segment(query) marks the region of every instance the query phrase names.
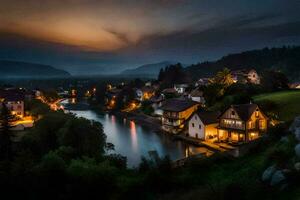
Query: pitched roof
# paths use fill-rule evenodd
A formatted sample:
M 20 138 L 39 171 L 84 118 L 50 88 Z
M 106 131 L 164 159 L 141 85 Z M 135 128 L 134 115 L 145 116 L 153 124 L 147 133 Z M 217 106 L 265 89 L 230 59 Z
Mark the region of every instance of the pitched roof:
M 247 121 L 251 116 L 258 106 L 257 104 L 252 104 L 253 103 L 249 104 L 245 104 L 235 105 L 230 106 L 236 111 L 239 116 L 243 121 Z
M 197 114 L 201 120 L 205 125 L 216 123 L 218 123 L 218 117 L 219 117 L 221 113 L 219 111 L 213 112 L 206 111 L 200 110 L 196 112 L 198 113 Z
M 203 95 L 203 91 L 198 90 L 200 89 L 195 89 L 189 94 L 193 97 L 200 97 L 198 96 L 202 97 Z
M 169 99 L 164 102 L 161 108 L 163 110 L 168 111 L 179 112 L 187 109 L 193 106 L 198 104 L 197 102 L 189 100 L 175 98 L 173 99 Z
M 152 96 L 150 99 L 151 102 L 156 103 L 163 101 L 164 99 L 162 95 L 158 95 L 160 96 Z
M 140 89 L 144 92 L 154 92 L 154 88 L 150 86 L 145 86 Z
M 163 90 L 162 93 L 177 93 L 177 91 L 173 88 L 167 88 Z
M 5 101 L 24 101 L 24 93 L 22 91 L 13 89 L 11 90 L 0 90 L 0 97 L 5 99 Z

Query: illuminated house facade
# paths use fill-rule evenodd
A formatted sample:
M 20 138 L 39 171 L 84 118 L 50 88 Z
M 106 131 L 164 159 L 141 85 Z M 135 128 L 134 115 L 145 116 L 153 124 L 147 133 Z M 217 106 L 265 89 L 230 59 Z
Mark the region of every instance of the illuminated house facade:
M 148 100 L 153 96 L 155 95 L 155 91 L 154 88 L 153 88 L 149 86 L 146 86 L 140 89 L 136 89 L 136 99 L 140 101 L 143 101 Z
M 229 108 L 220 116 L 219 121 L 219 126 L 217 127 L 218 131 L 218 140 L 223 142 L 238 143 L 243 143 L 248 142 L 254 140 L 258 138 L 267 131 L 267 126 L 268 120 L 267 118 L 256 104 L 243 104 L 239 105 L 233 105 Z
M 216 141 L 217 139 L 218 134 L 218 130 L 217 128 L 219 124 L 218 118 L 221 112 L 196 111 L 189 120 L 188 127 L 188 136 L 194 138 L 203 140 Z
M 11 113 L 11 114 L 21 118 L 25 117 L 24 116 L 24 101 L 25 97 L 23 93 L 17 90 L 1 90 L 0 93 L 0 100 L 1 104 L 0 107 L 2 107 L 3 102 L 7 108 Z
M 187 121 L 192 114 L 198 109 L 199 105 L 199 103 L 190 100 L 180 99 L 174 98 L 176 99 L 169 99 L 165 101 L 161 108 L 163 112 L 162 121 L 162 129 L 167 132 L 171 133 L 176 134 L 182 131 L 183 131 L 186 126 Z

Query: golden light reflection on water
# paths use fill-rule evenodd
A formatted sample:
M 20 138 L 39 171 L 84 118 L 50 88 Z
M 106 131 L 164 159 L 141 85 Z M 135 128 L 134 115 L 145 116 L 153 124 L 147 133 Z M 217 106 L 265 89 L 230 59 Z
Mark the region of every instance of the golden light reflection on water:
M 132 144 L 133 150 L 135 151 L 139 150 L 136 148 L 138 147 L 137 140 L 137 135 L 136 126 L 134 121 L 130 121 L 130 129 Z
M 69 101 L 70 104 L 76 104 L 76 98 L 71 98 Z

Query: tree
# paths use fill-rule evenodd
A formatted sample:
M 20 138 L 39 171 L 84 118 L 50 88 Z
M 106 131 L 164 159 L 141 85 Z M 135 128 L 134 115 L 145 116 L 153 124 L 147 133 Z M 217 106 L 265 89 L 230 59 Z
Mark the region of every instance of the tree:
M 11 133 L 10 129 L 11 127 L 10 123 L 10 119 L 12 119 L 12 116 L 10 112 L 7 108 L 5 104 L 6 103 L 2 103 L 2 107 L 0 119 L 1 126 L 0 129 L 0 159 L 3 160 L 10 160 L 12 157 L 12 150 Z
M 69 146 L 73 148 L 78 156 L 82 156 L 97 157 L 101 156 L 104 153 L 106 145 L 106 135 L 104 134 L 102 125 L 98 122 L 92 121 L 82 118 L 70 118 L 66 123 L 63 128 L 60 129 L 57 133 L 59 146 Z
M 288 86 L 289 81 L 285 74 L 279 71 L 271 70 L 266 70 L 262 75 L 262 84 L 265 89 L 273 91 L 282 89 L 286 89 L 290 86 Z
M 178 64 L 168 66 L 161 70 L 158 77 L 158 80 L 162 82 L 164 88 L 169 87 L 173 87 L 174 84 L 186 83 L 190 81 L 190 78 L 184 70 L 181 64 L 180 63 L 176 63 Z
M 159 72 L 158 78 L 158 82 L 159 80 L 160 82 L 164 80 L 165 76 L 164 68 L 161 68 Z
M 223 85 L 224 85 L 225 89 L 226 88 L 233 84 L 233 80 L 230 70 L 227 68 L 225 68 L 221 71 L 217 72 L 217 73 L 213 80 L 215 84 L 216 83 Z

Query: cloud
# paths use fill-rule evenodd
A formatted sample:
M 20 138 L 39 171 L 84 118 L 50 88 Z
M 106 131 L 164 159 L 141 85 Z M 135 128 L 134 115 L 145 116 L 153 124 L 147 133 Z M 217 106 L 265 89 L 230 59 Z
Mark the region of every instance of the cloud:
M 0 0 L 0 40 L 0 58 L 6 58 L 52 64 L 78 69 L 87 67 L 103 69 L 107 67 L 115 67 L 115 72 L 125 67 L 165 60 L 173 60 L 188 63 L 217 58 L 228 53 L 267 46 L 276 46 L 286 44 L 299 44 L 299 39 L 300 0 L 268 0 L 264 1 L 258 0 L 223 0 L 114 0 Z

